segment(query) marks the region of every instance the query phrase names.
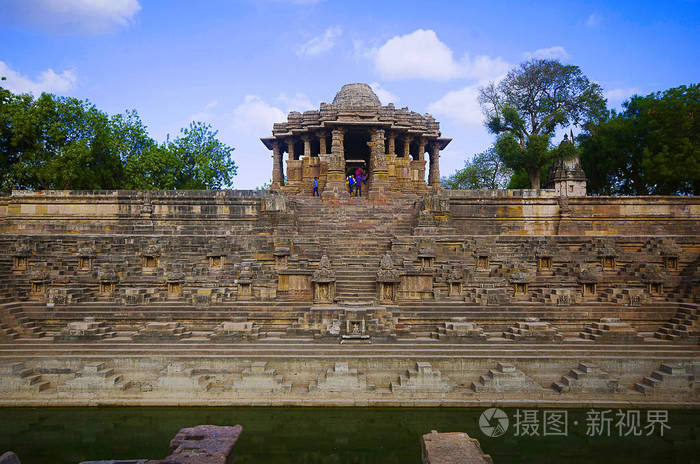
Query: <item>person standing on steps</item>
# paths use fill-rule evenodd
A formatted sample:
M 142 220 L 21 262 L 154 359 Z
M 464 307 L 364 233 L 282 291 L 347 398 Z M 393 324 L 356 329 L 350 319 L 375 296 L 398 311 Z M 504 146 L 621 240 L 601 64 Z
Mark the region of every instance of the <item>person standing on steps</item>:
M 313 192 L 312 196 L 321 196 L 319 195 L 318 186 L 318 177 L 314 177 L 313 182 L 312 180 Z
M 356 184 L 355 191 L 355 196 L 362 196 L 362 184 L 364 180 L 364 178 L 359 168 L 358 169 L 358 174 L 356 175 L 355 184 Z
M 353 192 L 353 188 L 355 181 L 355 180 L 352 174 L 348 177 L 348 180 L 349 194 L 352 198 Z

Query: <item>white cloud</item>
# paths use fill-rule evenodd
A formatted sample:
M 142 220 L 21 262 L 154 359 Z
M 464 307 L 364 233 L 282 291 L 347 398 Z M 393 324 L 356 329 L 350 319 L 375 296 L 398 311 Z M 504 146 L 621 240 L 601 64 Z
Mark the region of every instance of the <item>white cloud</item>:
M 511 65 L 504 61 L 500 57 L 492 58 L 485 55 L 480 55 L 471 60 L 466 60 L 468 63 L 468 71 L 465 77 L 471 78 L 483 84 L 493 80 L 500 80 L 507 72 Z
M 326 29 L 323 34 L 313 38 L 300 46 L 297 51 L 297 55 L 304 56 L 315 56 L 330 50 L 334 46 L 336 41 L 342 35 L 342 30 L 339 26 L 335 26 Z
M 33 25 L 54 31 L 70 33 L 77 31 L 92 34 L 103 33 L 129 24 L 141 8 L 139 0 L 6 0 L 0 8 L 0 12 L 12 15 Z
M 357 39 L 353 39 L 353 58 L 358 62 L 365 59 L 373 60 L 377 52 L 377 48 L 375 47 L 368 46 L 364 40 Z
M 443 81 L 460 77 L 465 77 L 481 80 L 488 80 L 507 71 L 508 64 L 499 58 L 492 58 L 484 55 L 471 58 L 466 54 L 459 60 L 455 60 L 452 50 L 445 44 L 441 42 L 433 30 L 419 29 L 409 34 L 395 37 L 390 39 L 380 47 L 363 53 L 373 59 L 376 70 L 385 79 L 406 79 L 417 78 Z
M 429 105 L 427 109 L 431 113 L 439 117 L 446 117 L 452 119 L 460 125 L 474 128 L 483 126 L 483 121 L 481 109 L 478 102 L 478 85 L 471 85 L 459 90 L 449 92 L 439 100 Z
M 384 105 L 391 103 L 397 104 L 399 101 L 399 97 L 387 90 L 381 87 L 381 86 L 378 82 L 374 82 L 369 85 L 378 97 L 381 103 Z
M 565 49 L 563 46 L 554 46 L 552 47 L 539 49 L 532 52 L 525 52 L 524 55 L 526 59 L 538 58 L 541 59 L 565 59 L 570 57 L 569 53 Z
M 77 80 L 77 73 L 73 70 L 65 70 L 59 74 L 50 68 L 44 71 L 34 80 L 13 70 L 4 62 L 0 60 L 0 77 L 6 77 L 6 81 L 0 81 L 1 86 L 15 93 L 31 93 L 37 96 L 43 92 L 52 93 L 63 94 L 73 89 Z
M 308 110 L 317 109 L 319 105 L 314 105 L 310 100 L 306 94 L 302 93 L 296 93 L 293 97 L 288 97 L 285 93 L 281 93 L 276 100 L 281 103 L 289 111 L 297 111 L 302 112 Z
M 621 102 L 627 99 L 636 94 L 640 93 L 639 89 L 635 87 L 629 88 L 617 88 L 608 90 L 605 92 L 605 96 L 609 101 L 616 102 Z
M 257 137 L 269 135 L 274 122 L 286 122 L 286 115 L 282 110 L 265 102 L 259 97 L 255 95 L 246 95 L 243 102 L 235 108 L 232 113 L 232 127 L 238 132 L 245 135 Z
M 600 24 L 600 20 L 601 20 L 600 16 L 595 13 L 591 13 L 587 19 L 586 22 L 586 26 L 590 27 L 594 27 Z
M 206 104 L 202 110 L 198 112 L 193 114 L 189 117 L 189 121 L 193 121 L 212 122 L 217 117 L 213 110 L 215 109 L 218 104 L 218 100 L 214 100 L 207 104 Z

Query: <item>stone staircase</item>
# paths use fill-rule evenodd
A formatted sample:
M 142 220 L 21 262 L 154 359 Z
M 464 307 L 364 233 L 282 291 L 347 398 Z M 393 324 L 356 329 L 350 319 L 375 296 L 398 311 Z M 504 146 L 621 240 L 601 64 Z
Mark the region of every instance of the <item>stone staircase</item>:
M 79 340 L 86 341 L 91 341 L 102 340 L 108 338 L 116 337 L 117 333 L 107 326 L 105 322 L 99 321 L 95 321 L 94 317 L 87 317 L 82 321 L 69 322 L 63 330 L 54 337 L 54 341 L 75 341 Z
M 646 394 L 673 394 L 679 391 L 687 391 L 695 386 L 695 381 L 693 377 L 689 375 L 683 367 L 678 364 L 668 363 L 662 363 L 659 369 L 651 373 L 651 375 L 642 379 L 640 383 L 635 383 L 634 388 L 641 393 Z
M 482 392 L 538 392 L 542 390 L 541 386 L 535 383 L 532 379 L 516 368 L 513 364 L 498 361 L 496 369 L 489 369 L 487 375 L 482 375 L 478 382 L 474 382 L 471 387 L 473 391 L 477 393 Z
M 562 376 L 560 381 L 552 384 L 553 389 L 560 393 L 577 392 L 614 393 L 619 390 L 619 380 L 610 378 L 608 373 L 599 368 L 597 365 L 589 362 L 580 362 L 577 368 L 571 369 L 567 375 Z
M 406 371 L 405 375 L 400 375 L 398 381 L 391 383 L 390 388 L 392 393 L 442 393 L 447 392 L 455 387 L 448 377 L 443 377 L 440 371 L 432 368 L 431 364 L 427 362 L 417 362 L 415 369 L 410 369 Z
M 681 304 L 676 315 L 672 318 L 654 333 L 654 338 L 662 340 L 677 341 L 683 341 L 697 343 L 700 339 L 700 329 L 699 325 L 700 315 L 700 307 L 695 304 Z
M 0 322 L 0 339 L 9 340 L 14 340 L 20 337 L 20 336 L 14 329 L 3 322 Z
M 139 329 L 138 333 L 132 338 L 137 341 L 152 341 L 175 340 L 179 340 L 191 336 L 192 332 L 187 330 L 183 324 L 179 322 L 147 322 L 144 326 Z
M 104 362 L 91 362 L 84 364 L 82 370 L 75 372 L 74 377 L 67 380 L 61 385 L 58 386 L 58 392 L 94 391 L 99 389 L 118 390 L 125 390 L 130 387 L 130 383 L 124 381 L 121 375 L 116 374 L 113 368 L 107 368 Z
M 476 323 L 470 322 L 458 322 L 446 322 L 439 326 L 438 326 L 436 331 L 430 333 L 430 338 L 443 341 L 452 342 L 472 343 L 479 342 L 486 342 L 487 336 L 484 332 L 483 328 L 479 327 Z
M 637 331 L 626 322 L 622 322 L 617 318 L 604 318 L 597 322 L 589 323 L 584 331 L 579 334 L 582 339 L 605 343 L 633 343 L 639 340 Z
M 532 320 L 517 322 L 515 326 L 502 334 L 503 338 L 519 342 L 535 342 L 533 343 L 559 342 L 563 341 L 563 336 L 558 333 L 558 329 L 547 322 L 543 322 L 536 318 L 531 318 Z
M 12 338 L 26 337 L 31 338 L 40 338 L 46 336 L 45 331 L 35 322 L 26 315 L 20 303 L 8 303 L 0 306 L 0 321 L 5 327 L 5 332 Z M 12 335 L 17 334 L 17 336 Z
M 375 274 L 384 253 L 390 250 L 392 237 L 411 234 L 417 217 L 417 210 L 414 205 L 415 198 L 408 196 L 386 203 L 374 203 L 364 198 L 354 198 L 337 205 L 325 204 L 314 198 L 295 198 L 294 203 L 297 232 L 297 239 L 305 243 L 318 243 L 319 256 L 327 255 L 336 274 L 336 300 L 342 304 L 374 304 L 376 297 L 376 283 Z
M 43 378 L 41 374 L 34 369 L 28 368 L 21 362 L 18 362 L 0 367 L 0 371 L 2 379 L 0 383 L 7 384 L 8 390 L 30 390 L 38 393 L 52 390 L 51 383 Z

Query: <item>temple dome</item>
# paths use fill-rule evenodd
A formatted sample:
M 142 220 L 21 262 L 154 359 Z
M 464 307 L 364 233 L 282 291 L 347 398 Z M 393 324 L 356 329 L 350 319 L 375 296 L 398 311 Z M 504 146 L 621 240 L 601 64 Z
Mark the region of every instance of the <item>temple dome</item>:
M 354 83 L 344 85 L 336 95 L 333 101 L 333 105 L 339 108 L 350 109 L 377 108 L 381 106 L 380 100 L 373 91 L 370 86 L 364 83 Z

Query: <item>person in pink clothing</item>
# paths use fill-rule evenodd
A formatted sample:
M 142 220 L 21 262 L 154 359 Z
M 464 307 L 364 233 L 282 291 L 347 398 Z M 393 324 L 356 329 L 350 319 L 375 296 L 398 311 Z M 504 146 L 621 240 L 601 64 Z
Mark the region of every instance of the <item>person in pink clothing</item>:
M 362 172 L 358 167 L 358 174 L 356 175 L 355 182 L 355 196 L 362 196 L 362 186 L 366 179 L 366 175 L 364 177 Z

